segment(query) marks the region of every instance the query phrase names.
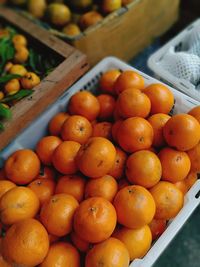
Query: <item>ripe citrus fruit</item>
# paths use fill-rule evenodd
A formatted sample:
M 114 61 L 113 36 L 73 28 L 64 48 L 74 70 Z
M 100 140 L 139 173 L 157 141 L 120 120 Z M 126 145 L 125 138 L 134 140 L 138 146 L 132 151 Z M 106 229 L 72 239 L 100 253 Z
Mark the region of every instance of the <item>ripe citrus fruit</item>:
M 40 222 L 34 219 L 26 219 L 14 224 L 7 230 L 5 238 L 3 239 L 2 250 L 3 255 L 8 261 L 12 263 L 12 266 L 26 266 L 33 267 L 39 265 L 43 261 L 46 256 L 48 252 L 49 246 L 49 241 L 47 232 L 43 226 Z
M 113 96 L 106 94 L 102 94 L 97 97 L 97 98 L 99 102 L 100 106 L 100 112 L 98 116 L 99 119 L 102 120 L 107 120 L 111 119 L 114 111 L 115 105 L 115 98 Z
M 129 157 L 126 164 L 126 175 L 131 184 L 135 184 L 140 185 L 146 188 L 150 188 L 159 182 L 161 178 L 162 172 L 161 162 L 160 161 L 156 154 L 150 151 L 146 150 L 142 150 L 136 152 L 129 156 Z
M 139 228 L 151 222 L 155 214 L 156 206 L 155 207 L 155 202 L 152 196 L 149 192 L 148 190 L 143 187 L 136 185 L 131 185 L 133 186 L 129 186 L 125 187 L 119 191 L 116 195 L 113 203 L 115 207 L 117 214 L 117 219 L 119 223 L 129 228 Z
M 87 252 L 89 250 L 90 244 L 86 241 L 85 241 L 78 236 L 75 232 L 71 232 L 70 237 L 73 244 L 79 251 L 83 252 Z
M 183 203 L 184 199 L 183 194 L 174 184 L 168 182 L 162 181 L 149 190 L 152 195 L 156 204 L 156 208 L 155 219 L 161 219 L 168 220 L 175 217 L 181 209 L 183 207 Z
M 17 185 L 12 182 L 8 180 L 0 180 L 0 198 L 8 191 L 11 189 Z
M 122 177 L 124 173 L 127 157 L 126 153 L 121 149 L 119 147 L 115 147 L 116 149 L 116 156 L 114 164 L 112 168 L 108 173 L 108 174 L 112 176 L 117 180 L 121 178 L 122 178 Z
M 200 106 L 197 106 L 193 108 L 187 113 L 197 119 L 200 124 Z
M 95 137 L 103 137 L 110 140 L 112 137 L 112 123 L 108 122 L 98 122 L 100 123 L 96 123 L 93 127 L 93 131 L 92 136 Z
M 151 223 L 149 225 L 152 235 L 152 240 L 154 240 L 158 238 L 165 230 L 167 226 L 167 221 L 165 220 L 153 219 Z
M 61 113 L 56 114 L 50 121 L 48 125 L 48 127 L 50 134 L 56 136 L 60 135 L 61 129 L 64 122 L 69 118 L 69 114 L 68 114 L 64 112 L 59 112 Z
M 60 237 L 66 235 L 71 232 L 72 228 L 72 223 L 75 210 L 78 208 L 78 202 L 73 196 L 66 194 L 56 194 L 49 199 L 49 201 L 45 202 L 41 209 L 40 216 L 41 221 L 49 233 Z
M 111 236 L 116 226 L 117 218 L 115 209 L 111 203 L 107 200 L 101 197 L 93 197 L 83 201 L 79 206 L 75 213 L 74 218 L 74 230 L 78 236 L 84 240 L 90 243 L 96 243 L 101 242 L 105 240 Z
M 191 115 L 185 114 L 177 114 L 170 118 L 164 126 L 163 131 L 165 139 L 169 146 L 175 147 L 177 150 L 186 151 L 191 149 L 197 145 L 199 143 L 200 139 L 200 125 L 198 121 L 193 117 Z
M 85 175 L 92 178 L 96 178 L 102 176 L 106 174 L 111 170 L 113 165 L 115 161 L 116 154 L 116 150 L 114 146 L 110 141 L 105 138 L 101 137 L 92 137 L 94 138 L 90 138 L 86 144 L 82 145 L 77 155 L 76 160 L 77 165 L 80 171 Z
M 22 149 L 15 152 L 9 156 L 5 163 L 5 170 L 7 178 L 13 182 L 17 184 L 22 185 L 30 183 L 39 173 L 40 169 L 40 162 L 38 157 L 32 150 L 26 149 Z
M 115 95 L 114 86 L 115 83 L 117 79 L 121 73 L 119 70 L 115 69 L 111 70 L 109 70 L 102 74 L 102 75 L 99 82 L 100 86 L 100 89 L 105 92 L 110 94 Z
M 196 172 L 200 172 L 200 144 L 199 142 L 196 146 L 191 149 L 187 151 L 187 153 L 190 159 L 191 163 L 191 171 Z

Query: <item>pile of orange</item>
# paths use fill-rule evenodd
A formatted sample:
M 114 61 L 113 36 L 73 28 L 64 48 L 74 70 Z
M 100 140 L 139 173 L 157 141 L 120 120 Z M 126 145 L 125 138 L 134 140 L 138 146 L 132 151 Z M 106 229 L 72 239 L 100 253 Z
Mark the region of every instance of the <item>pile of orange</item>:
M 170 115 L 174 102 L 174 95 L 166 86 L 159 84 L 153 84 L 146 86 L 143 77 L 134 71 L 108 70 L 100 77 L 98 97 L 87 91 L 81 91 L 73 95 L 70 100 L 66 111 L 55 115 L 49 123 L 49 135 L 42 138 L 38 143 L 34 151 L 29 149 L 21 149 L 9 156 L 0 172 L 0 228 L 1 232 L 0 247 L 0 260 L 1 266 L 52 267 L 76 267 L 83 266 L 88 267 L 101 266 L 128 267 L 131 260 L 143 257 L 151 247 L 152 241 L 159 237 L 166 228 L 167 221 L 175 217 L 183 207 L 184 195 L 197 180 L 197 174 L 200 170 L 200 106 L 193 109 L 187 114 Z

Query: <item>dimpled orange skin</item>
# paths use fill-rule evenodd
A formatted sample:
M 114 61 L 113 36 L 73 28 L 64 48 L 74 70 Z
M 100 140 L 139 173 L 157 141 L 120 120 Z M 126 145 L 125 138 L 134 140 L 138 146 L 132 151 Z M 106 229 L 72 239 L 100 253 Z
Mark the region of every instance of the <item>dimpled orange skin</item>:
M 193 117 L 191 115 L 185 114 L 177 114 L 170 118 L 165 125 L 163 129 L 164 137 L 169 146 L 176 148 L 177 150 L 184 151 L 190 150 L 198 144 L 200 140 L 200 125 L 198 121 Z
M 77 169 L 76 163 L 75 162 L 75 158 L 79 149 L 81 145 L 79 143 L 72 141 L 65 141 L 59 145 L 54 152 L 52 160 L 53 164 L 57 171 L 61 172 L 63 174 L 72 174 L 76 173 Z
M 108 174 L 112 176 L 117 180 L 119 180 L 123 176 L 125 168 L 126 160 L 127 160 L 127 156 L 125 152 L 121 149 L 119 147 L 115 147 L 116 149 L 116 157 L 115 162 L 112 168 L 109 172 Z
M 156 154 L 150 151 L 146 150 L 142 150 L 136 152 L 129 156 L 129 157 L 126 164 L 126 175 L 131 184 L 135 184 L 140 185 L 146 188 L 150 188 L 159 182 L 161 178 L 162 172 L 162 167 L 159 159 Z
M 11 262 L 16 265 L 11 266 L 23 266 L 32 267 L 36 266 L 42 262 L 46 256 L 49 248 L 49 243 L 48 234 L 46 230 L 40 222 L 34 219 L 27 219 L 12 225 L 8 230 L 4 239 L 3 240 L 3 256 Z
M 116 94 L 114 90 L 114 85 L 117 79 L 121 73 L 119 70 L 115 69 L 111 70 L 109 70 L 102 74 L 102 75 L 99 82 L 100 86 L 100 89 L 105 92 L 110 94 L 114 95 Z
M 0 219 L 2 223 L 7 225 L 11 225 L 22 220 L 34 217 L 37 213 L 40 205 L 39 200 L 35 193 L 30 189 L 26 187 L 14 187 L 8 191 L 1 197 L 0 202 Z
M 156 185 L 150 189 L 150 193 L 151 193 L 154 199 L 156 204 L 156 208 L 155 219 L 163 219 L 168 220 L 174 218 L 178 213 L 183 206 L 184 201 L 184 197 L 182 192 L 173 184 L 168 182 L 162 181 L 161 181 Z
M 103 137 L 110 140 L 112 137 L 112 123 L 108 122 L 98 122 L 100 123 L 96 123 L 93 127 L 93 130 L 92 137 Z
M 161 162 L 162 168 L 162 180 L 168 181 L 174 183 L 182 180 L 186 178 L 186 177 L 189 173 L 191 166 L 191 162 L 189 157 L 186 152 L 180 151 L 167 147 L 160 151 L 158 155 Z
M 85 267 L 97 267 L 101 266 L 112 267 L 128 267 L 129 265 L 130 259 L 128 251 L 124 244 L 119 240 L 115 238 L 111 237 L 103 242 L 96 245 L 89 251 L 86 257 L 85 263 Z
M 111 236 L 116 226 L 117 221 L 117 217 L 115 209 L 113 205 L 107 200 L 101 197 L 93 197 L 83 201 L 79 206 L 74 215 L 74 230 L 78 236 L 79 236 L 84 240 L 90 243 L 96 243 L 101 242 L 105 240 Z
M 128 152 L 134 152 L 140 150 L 147 149 L 151 147 L 153 140 L 153 129 L 149 122 L 143 118 L 137 117 L 133 117 L 127 119 L 123 121 L 119 127 L 117 134 L 117 139 L 122 149 Z
M 138 117 L 146 118 L 149 115 L 151 107 L 151 103 L 149 98 L 140 90 L 135 88 L 130 88 L 125 90 L 118 96 L 118 97 L 116 105 L 119 111 L 119 113 L 123 118 Z
M 151 246 L 152 240 L 152 236 L 151 231 L 148 225 L 146 225 L 142 227 L 137 229 L 130 229 L 125 227 L 121 227 L 123 228 L 117 230 L 112 236 L 116 238 L 123 242 L 128 250 L 129 252 L 131 262 L 132 260 L 142 258 L 147 253 Z
M 63 140 L 67 141 L 67 140 L 72 141 L 79 142 L 77 143 L 83 144 L 91 137 L 92 133 L 92 126 L 88 119 L 85 118 L 85 117 L 78 115 L 73 115 L 69 117 L 64 123 L 61 130 L 61 135 Z
M 5 170 L 7 178 L 17 184 L 22 185 L 26 184 L 32 181 L 39 174 L 40 168 L 40 162 L 38 156 L 31 150 L 27 149 L 23 149 L 15 152 L 11 155 L 8 158 L 5 163 Z
M 72 196 L 67 194 L 57 194 L 53 196 L 52 196 L 49 201 L 45 202 L 41 209 L 40 216 L 41 221 L 46 228 L 49 233 L 60 237 L 66 235 L 71 232 L 74 213 L 76 209 L 77 209 L 79 205 L 77 200 Z
M 68 108 L 70 114 L 73 115 L 80 115 L 86 118 L 90 121 L 92 121 L 96 119 L 99 114 L 100 110 L 100 105 L 97 98 L 91 93 L 87 91 L 81 91 L 72 96 L 69 103 Z
M 111 119 L 115 108 L 115 102 L 116 102 L 114 97 L 108 94 L 100 94 L 97 98 L 99 102 L 100 106 L 100 112 L 98 118 L 101 120 L 107 120 Z
M 62 112 L 58 113 L 50 120 L 50 121 L 48 125 L 48 127 L 50 134 L 56 136 L 60 135 L 61 129 L 64 122 L 70 117 L 69 114 Z
M 140 89 L 140 90 L 144 89 L 145 84 L 144 79 L 141 75 L 131 70 L 129 70 L 122 72 L 122 73 L 118 78 L 115 83 L 114 88 L 114 89 L 117 94 L 119 94 L 123 91 L 129 88 L 133 88 Z
M 191 163 L 191 171 L 196 172 L 200 172 L 200 143 L 198 143 L 195 147 L 187 151 L 187 153 L 190 159 Z
M 111 170 L 113 165 L 115 161 L 116 154 L 116 150 L 114 146 L 110 141 L 105 138 L 101 137 L 92 137 L 94 138 L 90 138 L 86 144 L 82 145 L 80 149 L 77 154 L 76 161 L 78 167 L 81 172 L 85 175 L 89 177 L 94 178 L 100 177 L 106 174 Z
M 40 267 L 80 267 L 80 256 L 76 248 L 69 243 L 65 242 L 56 242 L 51 245 L 48 253 L 46 258 L 44 260 L 39 266 Z
M 113 204 L 116 210 L 118 223 L 119 223 L 129 228 L 133 228 L 133 229 L 141 227 L 151 222 L 155 214 L 156 209 L 155 202 L 152 196 L 149 192 L 148 190 L 143 187 L 136 185 L 131 185 L 133 186 L 129 186 L 125 187 L 118 192 L 115 197 Z

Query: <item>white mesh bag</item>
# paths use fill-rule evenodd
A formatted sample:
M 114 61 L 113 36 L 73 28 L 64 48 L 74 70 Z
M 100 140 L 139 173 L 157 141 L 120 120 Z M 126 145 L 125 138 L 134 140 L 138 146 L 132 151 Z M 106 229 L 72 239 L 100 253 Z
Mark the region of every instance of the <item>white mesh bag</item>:
M 186 52 L 174 52 L 174 48 L 171 48 L 164 56 L 161 61 L 161 65 L 165 70 L 169 72 L 176 77 L 182 79 L 186 80 L 190 82 L 196 86 L 199 82 L 200 78 L 200 58 L 196 55 L 190 54 Z

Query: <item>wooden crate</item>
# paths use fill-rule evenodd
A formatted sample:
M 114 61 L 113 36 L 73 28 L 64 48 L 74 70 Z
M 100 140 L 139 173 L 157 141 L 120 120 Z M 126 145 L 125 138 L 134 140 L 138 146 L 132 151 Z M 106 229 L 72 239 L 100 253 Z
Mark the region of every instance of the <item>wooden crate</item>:
M 49 57 L 56 53 L 62 57 L 62 62 L 47 76 L 43 79 L 39 85 L 34 88 L 34 93 L 29 97 L 22 99 L 11 108 L 13 114 L 12 119 L 4 123 L 5 129 L 4 131 L 0 133 L 0 149 L 8 145 L 11 140 L 38 116 L 52 103 L 70 86 L 87 71 L 88 67 L 86 56 L 73 47 L 69 45 L 33 23 L 20 15 L 6 8 L 0 7 L 0 19 L 4 20 L 25 34 L 27 38 L 33 40 L 34 44 L 41 47 L 41 49 L 50 49 Z
M 136 0 L 127 6 L 127 8 L 117 12 L 115 15 L 110 17 L 95 27 L 93 27 L 84 33 L 84 35 L 80 38 L 71 42 L 72 45 L 86 54 L 91 65 L 93 65 L 106 56 L 112 55 L 127 61 L 129 60 L 153 41 L 153 39 L 159 36 L 169 29 L 178 18 L 180 0 Z

